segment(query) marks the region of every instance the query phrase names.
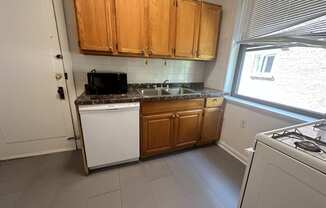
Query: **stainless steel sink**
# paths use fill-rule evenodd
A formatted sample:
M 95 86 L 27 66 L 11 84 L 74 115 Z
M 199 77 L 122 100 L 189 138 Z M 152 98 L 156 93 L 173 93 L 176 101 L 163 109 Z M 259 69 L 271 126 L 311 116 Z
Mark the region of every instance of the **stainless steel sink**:
M 186 95 L 193 94 L 197 94 L 199 93 L 195 91 L 187 88 L 177 87 L 179 88 L 164 88 L 146 89 L 142 89 L 138 90 L 140 94 L 146 97 L 166 96 Z
M 198 92 L 195 91 L 190 89 L 184 88 L 167 88 L 163 90 L 171 95 L 181 95 L 190 94 L 194 94 Z
M 168 95 L 170 94 L 166 92 L 166 91 L 161 88 L 158 88 L 154 89 L 144 89 L 138 90 L 139 93 L 144 96 L 150 97 L 157 96 Z

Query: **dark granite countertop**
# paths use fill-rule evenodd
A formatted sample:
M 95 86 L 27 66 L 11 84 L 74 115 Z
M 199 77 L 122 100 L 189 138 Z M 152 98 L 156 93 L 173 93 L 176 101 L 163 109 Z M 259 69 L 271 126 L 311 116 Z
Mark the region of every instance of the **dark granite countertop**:
M 150 88 L 158 84 L 135 84 L 129 85 L 129 89 L 127 94 L 115 95 L 89 95 L 84 93 L 77 98 L 75 102 L 76 105 L 89 105 L 98 104 L 121 103 L 131 102 L 152 101 L 176 100 L 193 99 L 199 98 L 216 97 L 224 96 L 224 92 L 222 91 L 204 87 L 203 83 L 173 83 L 169 84 L 170 88 L 177 87 L 184 87 L 195 91 L 197 92 L 193 94 L 175 95 L 149 96 L 143 96 L 136 90 L 139 89 Z

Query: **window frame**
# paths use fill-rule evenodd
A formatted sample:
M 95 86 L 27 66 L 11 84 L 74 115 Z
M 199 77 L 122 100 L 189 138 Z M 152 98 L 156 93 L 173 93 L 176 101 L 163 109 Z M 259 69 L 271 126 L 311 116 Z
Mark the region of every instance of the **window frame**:
M 280 109 L 299 114 L 316 118 L 320 119 L 325 118 L 326 114 L 322 114 L 315 112 L 286 105 L 269 101 L 264 100 L 247 96 L 241 95 L 236 92 L 238 92 L 241 75 L 244 62 L 245 54 L 247 51 L 252 51 L 268 49 L 277 49 L 282 47 L 272 46 L 254 46 L 246 44 L 239 44 L 239 50 L 238 55 L 236 61 L 235 71 L 232 84 L 231 92 L 231 96 L 237 98 L 242 99 L 247 101 L 264 105 Z M 247 50 L 247 48 L 251 49 Z
M 264 55 L 258 55 L 260 56 L 255 57 L 254 69 L 252 70 L 251 75 L 250 74 L 251 79 L 256 79 L 265 80 L 274 81 L 274 77 L 272 71 L 268 72 L 266 72 L 268 60 L 271 57 L 273 57 L 273 61 L 272 64 L 274 62 L 276 55 L 277 54 L 268 54 Z M 260 66 L 259 60 L 258 62 L 258 64 L 256 58 L 258 57 L 263 60 L 262 61 L 261 63 L 264 64 Z

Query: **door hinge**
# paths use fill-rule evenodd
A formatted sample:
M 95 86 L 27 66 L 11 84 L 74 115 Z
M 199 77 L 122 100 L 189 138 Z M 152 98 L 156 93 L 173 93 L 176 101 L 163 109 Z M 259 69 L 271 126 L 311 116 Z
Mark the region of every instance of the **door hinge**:
M 68 79 L 68 75 L 65 71 L 64 76 L 67 81 Z
M 74 137 L 71 137 L 67 138 L 67 140 L 78 140 L 78 138 Z

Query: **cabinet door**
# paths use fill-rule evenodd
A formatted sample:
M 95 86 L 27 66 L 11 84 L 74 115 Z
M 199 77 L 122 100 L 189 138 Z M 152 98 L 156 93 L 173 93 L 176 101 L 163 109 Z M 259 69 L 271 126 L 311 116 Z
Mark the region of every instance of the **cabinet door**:
M 201 143 L 209 143 L 218 140 L 220 131 L 222 126 L 223 111 L 222 108 L 207 108 L 205 109 L 204 110 L 203 123 L 202 130 Z
M 176 57 L 195 57 L 197 52 L 198 38 L 199 29 L 200 11 L 200 3 L 195 0 L 177 0 L 177 7 L 176 30 L 176 37 L 175 45 L 176 43 L 175 54 Z
M 144 53 L 146 48 L 145 25 L 145 0 L 115 0 L 116 4 L 116 14 L 117 34 L 118 53 L 140 54 Z
M 174 114 L 170 113 L 165 114 L 160 114 L 148 116 L 142 116 L 142 139 L 141 143 L 142 147 L 141 156 L 145 156 L 157 154 L 164 152 L 173 148 L 173 120 Z
M 150 55 L 159 56 L 173 56 L 173 42 L 172 38 L 174 35 L 175 25 L 174 27 L 175 21 L 175 7 L 174 0 L 148 0 L 148 23 L 149 53 Z
M 195 144 L 200 138 L 201 127 L 202 115 L 202 110 L 194 110 L 190 111 L 176 112 L 175 127 L 175 143 L 176 147 L 178 147 L 190 145 Z
M 91 51 L 108 52 L 113 50 L 114 40 L 112 28 L 113 20 L 114 15 L 112 14 L 113 0 L 75 0 L 76 13 L 77 19 L 78 28 L 80 45 L 81 50 Z
M 212 59 L 216 57 L 216 53 L 219 34 L 221 15 L 221 11 L 222 11 L 220 6 L 207 3 L 202 3 L 201 18 L 200 29 L 199 42 L 198 57 L 202 59 Z

